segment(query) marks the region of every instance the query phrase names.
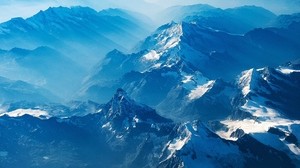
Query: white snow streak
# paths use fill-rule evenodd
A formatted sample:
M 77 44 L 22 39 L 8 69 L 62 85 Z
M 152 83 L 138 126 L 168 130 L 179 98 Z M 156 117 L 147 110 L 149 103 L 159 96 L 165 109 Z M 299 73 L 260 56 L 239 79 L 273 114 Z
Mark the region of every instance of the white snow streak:
M 206 92 L 212 88 L 215 82 L 216 81 L 212 80 L 210 82 L 209 80 L 206 84 L 197 86 L 197 88 L 191 91 L 191 92 L 188 96 L 189 99 L 192 100 L 197 99 L 203 96 Z
M 9 112 L 7 112 L 0 114 L 0 116 L 8 115 L 10 117 L 20 117 L 26 115 L 31 115 L 31 116 L 43 119 L 44 118 L 50 118 L 50 114 L 49 116 L 48 112 L 40 110 L 28 109 L 17 109 L 17 110 Z

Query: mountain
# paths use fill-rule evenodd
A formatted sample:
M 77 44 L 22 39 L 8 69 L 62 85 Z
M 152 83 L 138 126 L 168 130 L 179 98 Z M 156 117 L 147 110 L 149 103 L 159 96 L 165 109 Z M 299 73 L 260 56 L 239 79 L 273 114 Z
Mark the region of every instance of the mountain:
M 0 75 L 14 80 L 22 80 L 45 88 L 49 90 L 61 98 L 64 99 L 68 98 L 80 85 L 80 83 L 86 73 L 83 68 L 66 56 L 58 51 L 48 47 L 39 47 L 33 50 L 29 50 L 18 48 L 14 48 L 10 50 L 1 52 L 0 55 L 1 70 Z
M 251 69 L 243 72 L 239 80 L 239 85 L 238 87 L 242 90 L 243 100 L 238 100 L 238 102 L 247 103 L 242 106 L 248 109 L 253 109 L 252 107 L 246 107 L 249 102 L 249 106 L 253 106 L 256 104 L 264 105 L 268 108 L 276 110 L 278 114 L 271 114 L 277 116 L 284 116 L 291 119 L 299 121 L 300 117 L 297 113 L 297 109 L 300 108 L 297 102 L 299 98 L 298 94 L 299 86 L 299 64 L 287 63 L 287 64 L 280 66 L 277 68 L 270 68 L 270 67 L 259 69 Z M 268 117 L 267 115 L 262 117 Z
M 273 13 L 263 8 L 255 6 L 244 6 L 233 8 L 224 9 L 216 8 L 208 5 L 196 4 L 198 5 L 180 6 L 171 7 L 159 15 L 163 15 L 165 19 L 163 23 L 173 20 L 177 22 L 185 21 L 186 22 L 195 22 L 203 26 L 217 30 L 225 31 L 225 32 L 237 34 L 243 34 L 255 28 L 263 28 L 268 26 L 277 16 Z
M 154 28 L 152 23 L 154 22 L 148 17 L 147 16 L 140 13 L 127 10 L 123 9 L 115 8 L 108 8 L 110 9 L 106 9 L 99 11 L 100 16 L 101 15 L 112 16 L 116 16 L 124 18 L 131 21 L 131 22 L 136 23 L 138 20 L 139 26 L 140 26 L 144 28 L 148 31 L 152 31 L 153 27 Z M 139 38 L 144 38 L 141 33 L 143 32 L 138 32 L 134 35 L 141 37 Z
M 198 121 L 182 123 L 176 123 L 171 120 L 161 117 L 152 109 L 144 105 L 137 103 L 128 97 L 127 93 L 123 89 L 118 89 L 112 99 L 100 109 L 98 113 L 79 117 L 57 118 L 40 118 L 29 115 L 19 116 L 10 116 L 8 115 L 0 117 L 0 124 L 2 131 L 0 135 L 1 139 L 1 149 L 0 162 L 2 166 L 17 167 L 21 165 L 24 167 L 43 167 L 67 165 L 74 167 L 80 167 L 84 166 L 93 167 L 105 166 L 112 167 L 152 167 L 187 166 L 194 167 L 200 164 L 204 166 L 218 167 L 229 166 L 259 166 L 263 165 L 270 166 L 276 166 L 294 167 L 293 161 L 284 153 L 257 141 L 250 136 L 246 135 L 238 141 L 229 141 L 221 139 L 217 135 L 210 131 L 206 125 Z
M 21 101 L 34 102 L 40 102 L 38 103 L 45 102 L 54 102 L 59 100 L 56 96 L 47 90 L 42 88 L 22 81 L 17 80 L 19 81 L 12 80 L 2 77 L 0 77 L 0 101 L 1 105 L 4 103 L 9 103 Z M 3 110 L 2 108 L 1 111 Z
M 271 24 L 272 26 L 279 27 L 287 27 L 293 23 L 294 22 L 300 22 L 300 13 L 294 13 L 296 14 L 286 15 L 279 15 Z
M 256 6 L 243 6 L 239 7 L 226 9 L 226 11 L 233 15 L 242 21 L 247 23 L 254 28 L 259 28 L 266 27 L 271 21 L 277 17 L 275 14 L 268 10 L 264 8 Z
M 284 167 L 294 167 L 295 164 L 284 152 L 280 151 L 261 143 L 248 135 L 245 135 L 237 141 L 228 141 L 221 139 L 208 129 L 203 123 L 195 121 L 181 126 L 178 130 L 180 137 L 170 144 L 169 149 L 173 151 L 173 157 L 163 163 L 163 167 L 167 167 L 175 165 L 178 167 L 182 166 L 191 167 L 197 167 L 200 165 L 204 167 L 254 167 L 261 166 Z
M 233 100 L 233 105 L 235 108 L 230 118 L 225 120 L 221 120 L 218 124 L 213 124 L 212 128 L 216 128 L 215 131 L 219 136 L 225 139 L 237 140 L 238 142 L 246 133 L 259 142 L 274 148 L 279 151 L 283 151 L 292 158 L 297 158 L 300 153 L 299 142 L 300 137 L 298 133 L 299 125 L 300 123 L 298 111 L 299 107 L 299 77 L 300 73 L 299 68 L 299 63 L 290 63 L 274 68 L 269 67 L 258 69 L 252 69 L 242 72 L 236 82 L 239 91 Z M 297 160 L 297 165 L 300 163 Z
M 293 34 L 293 29 L 270 28 L 264 29 L 255 29 L 243 35 L 235 35 L 205 27 L 200 24 L 183 22 L 179 23 L 172 22 L 158 28 L 153 34 L 145 39 L 139 46 L 136 53 L 130 54 L 125 54 L 119 51 L 115 50 L 107 54 L 106 58 L 97 64 L 92 73 L 87 78 L 83 87 L 78 95 L 79 99 L 89 99 L 101 103 L 108 101 L 110 95 L 118 88 L 123 88 L 136 100 L 157 109 L 160 114 L 175 120 L 186 118 L 200 118 L 203 120 L 208 120 L 214 118 L 220 119 L 226 117 L 232 110 L 232 106 L 229 98 L 238 90 L 231 83 L 240 72 L 246 69 L 256 67 L 263 67 L 266 65 L 275 67 L 285 62 L 299 58 L 300 51 L 298 45 L 292 39 L 282 35 L 283 30 L 289 34 Z M 172 115 L 169 114 L 171 109 Z
M 1 44 L 0 48 L 8 50 L 15 47 L 22 48 L 36 48 L 40 46 L 48 46 L 56 49 L 66 55 L 73 60 L 88 69 L 91 64 L 101 59 L 101 55 L 115 48 L 124 51 L 131 49 L 138 41 L 148 34 L 150 27 L 139 23 L 141 23 L 140 19 L 136 19 L 138 14 L 131 15 L 133 13 L 122 10 L 115 9 L 115 12 L 107 12 L 103 11 L 98 12 L 88 7 L 74 7 L 70 8 L 62 7 L 50 8 L 44 11 L 41 11 L 35 15 L 27 19 L 19 18 L 15 18 L 0 25 L 0 38 Z
M 196 15 L 203 12 L 210 11 L 216 9 L 215 7 L 205 4 L 195 4 L 197 5 L 180 6 L 176 6 L 170 7 L 160 13 L 159 15 L 165 16 L 167 18 L 162 18 L 163 20 L 161 21 L 166 22 L 170 22 L 170 20 L 172 20 L 177 21 L 182 20 L 187 17 L 190 16 Z
M 156 114 L 154 110 L 146 106 L 138 104 L 126 96 L 126 94 L 123 90 L 119 89 L 114 96 L 111 101 L 104 106 L 99 113 L 89 115 L 81 117 L 72 117 L 64 119 L 58 119 L 54 118 L 46 119 L 40 119 L 26 115 L 15 118 L 7 116 L 0 117 L 1 124 L 5 125 L 5 131 L 0 135 L 3 149 L 0 159 L 1 165 L 8 165 L 15 167 L 21 164 L 26 167 L 47 166 L 56 166 L 66 164 L 76 167 L 87 166 L 92 167 L 105 166 L 130 167 L 149 166 L 158 165 L 161 153 L 168 138 L 173 136 L 170 132 L 175 125 L 171 121 Z M 20 152 L 15 153 L 14 148 L 18 148 Z M 20 160 L 16 162 L 10 159 L 15 159 Z M 35 143 L 24 144 L 31 141 Z M 8 131 L 12 128 L 15 132 Z M 18 143 L 19 140 L 25 143 Z M 20 134 L 24 135 L 20 138 Z M 60 131 L 53 131 L 56 129 Z

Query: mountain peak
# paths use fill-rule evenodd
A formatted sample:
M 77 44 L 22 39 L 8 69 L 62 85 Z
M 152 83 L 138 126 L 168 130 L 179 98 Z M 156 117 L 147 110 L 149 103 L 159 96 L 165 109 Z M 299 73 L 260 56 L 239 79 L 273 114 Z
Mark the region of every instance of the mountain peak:
M 172 48 L 173 48 L 179 44 L 181 36 L 183 35 L 182 24 L 177 23 L 172 21 L 173 22 L 171 22 L 160 27 L 150 36 L 145 40 L 141 47 L 141 49 L 156 50 L 156 52 L 162 54 L 162 52 L 164 52 Z
M 115 101 L 116 100 L 120 100 L 119 101 L 125 98 L 128 98 L 127 94 L 128 93 L 121 88 L 118 88 L 114 96 Z
M 50 20 L 55 19 L 55 20 L 69 17 L 70 16 L 77 16 L 81 18 L 92 15 L 97 15 L 97 11 L 93 10 L 92 8 L 79 6 L 70 7 L 64 7 L 60 6 L 58 7 L 50 7 L 44 11 L 42 10 L 28 20 L 32 20 L 32 18 L 42 18 Z
M 131 111 L 127 109 L 131 109 L 135 106 L 136 106 L 134 102 L 127 94 L 123 89 L 119 88 L 116 92 L 111 100 L 107 105 L 109 108 L 109 116 L 122 115 L 127 115 Z

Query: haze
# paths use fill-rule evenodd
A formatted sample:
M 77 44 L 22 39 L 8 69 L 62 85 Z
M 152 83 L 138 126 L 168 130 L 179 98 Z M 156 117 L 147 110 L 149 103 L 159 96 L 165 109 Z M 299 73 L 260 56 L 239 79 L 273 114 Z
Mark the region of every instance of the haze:
M 88 6 L 93 8 L 99 10 L 107 8 L 123 8 L 143 13 L 149 16 L 153 15 L 164 8 L 171 6 L 178 5 L 186 5 L 200 3 L 205 4 L 209 4 L 216 7 L 225 8 L 234 7 L 244 5 L 255 5 L 263 7 L 268 9 L 272 11 L 277 14 L 295 13 L 300 11 L 300 0 L 225 0 L 167 0 L 169 1 L 161 0 L 97 0 L 99 1 L 91 0 L 0 0 L 0 22 L 6 21 L 14 17 L 23 17 L 25 18 L 31 16 L 36 13 L 40 10 L 44 10 L 51 6 Z

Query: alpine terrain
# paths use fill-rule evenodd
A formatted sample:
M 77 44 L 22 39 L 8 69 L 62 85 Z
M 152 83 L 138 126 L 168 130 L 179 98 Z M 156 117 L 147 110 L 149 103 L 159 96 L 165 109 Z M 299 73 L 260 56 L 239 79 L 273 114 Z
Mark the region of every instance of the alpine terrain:
M 107 167 L 118 168 L 155 168 L 193 168 L 262 167 L 289 168 L 300 167 L 300 13 L 280 14 L 261 7 L 250 5 L 228 8 L 220 8 L 203 4 L 172 6 L 150 15 L 120 8 L 102 9 L 98 11 L 89 7 L 50 7 L 27 18 L 14 18 L 0 24 L 0 168 L 13 168 L 83 167 L 92 168 Z

